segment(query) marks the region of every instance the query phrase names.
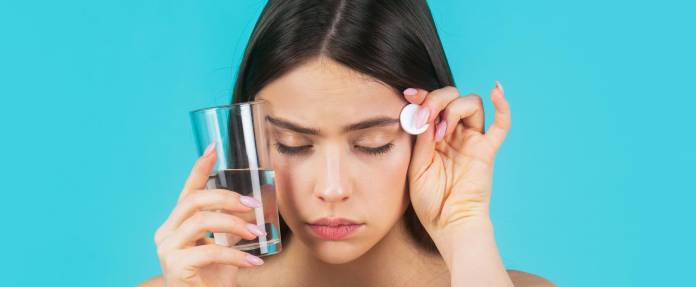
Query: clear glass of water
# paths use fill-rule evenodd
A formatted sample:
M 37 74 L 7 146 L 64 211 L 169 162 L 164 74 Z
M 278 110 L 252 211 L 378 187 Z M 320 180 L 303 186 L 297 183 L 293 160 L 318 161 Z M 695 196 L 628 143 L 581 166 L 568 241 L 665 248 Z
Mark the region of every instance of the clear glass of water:
M 205 108 L 194 110 L 189 113 L 196 143 L 198 154 L 201 155 L 209 144 L 215 142 L 215 150 L 217 154 L 217 160 L 208 180 L 206 189 L 224 189 L 254 198 L 261 202 L 263 206 L 246 213 L 231 213 L 234 215 L 265 230 L 267 235 L 258 237 L 252 240 L 246 240 L 233 234 L 223 233 L 212 233 L 215 243 L 224 246 L 233 247 L 257 256 L 265 256 L 279 253 L 282 249 L 274 176 L 270 155 L 266 118 L 268 108 L 266 100 L 253 101 Z

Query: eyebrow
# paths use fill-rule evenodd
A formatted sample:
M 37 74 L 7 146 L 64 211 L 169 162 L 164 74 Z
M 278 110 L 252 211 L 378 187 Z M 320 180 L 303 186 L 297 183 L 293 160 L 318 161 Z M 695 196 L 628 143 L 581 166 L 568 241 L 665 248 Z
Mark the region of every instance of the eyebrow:
M 343 127 L 342 131 L 343 133 L 365 129 L 374 127 L 385 126 L 399 123 L 399 119 L 392 118 L 386 117 L 376 117 L 359 122 L 347 125 Z M 298 124 L 289 121 L 284 119 L 276 118 L 270 116 L 266 116 L 266 119 L 273 125 L 300 133 L 310 135 L 319 136 L 323 134 L 316 128 L 304 127 Z

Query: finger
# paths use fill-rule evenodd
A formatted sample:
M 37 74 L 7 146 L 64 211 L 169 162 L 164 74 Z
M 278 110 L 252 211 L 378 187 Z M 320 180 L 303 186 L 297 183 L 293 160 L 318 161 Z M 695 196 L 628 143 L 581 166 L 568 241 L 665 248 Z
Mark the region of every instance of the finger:
M 417 136 L 410 165 L 409 172 L 412 178 L 417 178 L 425 171 L 433 159 L 435 151 L 435 141 L 434 137 L 436 125 L 434 124 L 434 120 L 438 115 L 450 102 L 459 97 L 459 94 L 456 88 L 450 86 L 433 91 L 427 94 L 426 98 L 421 104 L 421 106 L 427 108 L 429 111 L 427 122 L 429 126 L 425 132 Z
M 249 196 L 242 196 L 236 192 L 224 189 L 210 189 L 203 192 L 192 192 L 180 201 L 171 213 L 169 217 L 162 226 L 163 229 L 167 229 L 172 231 L 179 227 L 184 221 L 198 211 L 203 210 L 223 210 L 233 212 L 250 212 L 253 208 L 262 206 L 259 201 Z
M 190 245 L 206 235 L 208 231 L 226 233 L 238 236 L 246 240 L 250 240 L 263 235 L 263 230 L 254 224 L 249 223 L 236 216 L 224 213 L 211 211 L 201 211 L 189 218 L 175 231 L 168 237 L 163 240 L 160 247 L 164 250 L 170 250 L 179 249 L 184 247 Z
M 504 91 L 501 84 L 496 80 L 496 87 L 491 90 L 491 99 L 496 109 L 493 122 L 484 136 L 494 147 L 497 150 L 503 142 L 511 126 L 511 113 L 508 101 L 504 98 Z
M 459 97 L 460 95 L 458 91 L 455 87 L 448 86 L 431 92 L 427 94 L 425 99 L 420 105 L 423 107 L 427 107 L 429 111 L 429 116 L 426 122 L 430 123 L 436 119 L 440 114 L 447 106 L 451 102 Z
M 183 270 L 200 269 L 211 264 L 223 264 L 246 268 L 257 266 L 263 264 L 263 260 L 257 257 L 253 260 L 253 255 L 236 249 L 213 244 L 209 244 L 178 250 L 166 258 L 170 269 L 177 273 L 182 273 Z M 251 262 L 257 262 L 257 265 Z
M 199 190 L 204 189 L 216 161 L 217 154 L 215 148 L 215 142 L 212 142 L 206 149 L 203 155 L 197 160 L 192 169 L 185 183 L 182 191 L 179 197 L 179 201 L 190 193 L 195 190 Z
M 419 105 L 424 101 L 426 96 L 428 93 L 426 90 L 414 88 L 409 88 L 405 90 L 404 89 L 403 93 L 406 100 L 410 103 L 418 104 Z
M 449 138 L 455 131 L 460 120 L 467 129 L 471 129 L 482 134 L 484 133 L 484 118 L 483 107 L 481 98 L 476 94 L 472 93 L 458 98 L 457 98 L 448 105 L 443 112 L 443 116 L 441 120 L 445 120 L 447 128 L 444 135 L 444 138 Z

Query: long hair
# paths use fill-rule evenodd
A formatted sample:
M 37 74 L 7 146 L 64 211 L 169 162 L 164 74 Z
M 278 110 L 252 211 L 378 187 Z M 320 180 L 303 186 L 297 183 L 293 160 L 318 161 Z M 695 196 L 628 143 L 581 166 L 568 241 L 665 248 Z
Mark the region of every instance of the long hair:
M 256 23 L 247 45 L 238 71 L 232 99 L 233 103 L 250 101 L 263 87 L 292 69 L 317 56 L 327 57 L 352 69 L 375 78 L 395 89 L 399 93 L 409 87 L 433 90 L 448 86 L 455 86 L 449 66 L 427 2 L 422 0 L 269 0 Z M 404 218 L 408 232 L 426 251 L 437 252 L 435 245 L 417 217 L 410 204 L 404 214 Z M 291 231 L 280 215 L 280 236 L 289 239 Z

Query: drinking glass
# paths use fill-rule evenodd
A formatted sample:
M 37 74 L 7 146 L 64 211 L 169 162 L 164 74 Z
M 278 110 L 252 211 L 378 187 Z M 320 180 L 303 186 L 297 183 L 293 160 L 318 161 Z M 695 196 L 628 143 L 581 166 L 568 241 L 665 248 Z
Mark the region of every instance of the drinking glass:
M 233 234 L 216 232 L 212 234 L 215 244 L 231 247 L 259 256 L 265 256 L 279 253 L 282 249 L 278 211 L 276 201 L 275 176 L 270 157 L 266 118 L 268 107 L 266 101 L 262 100 L 252 101 L 205 108 L 194 110 L 189 113 L 199 157 L 209 144 L 214 142 L 217 155 L 217 160 L 207 182 L 206 189 L 224 189 L 254 198 L 261 202 L 262 206 L 245 213 L 230 213 L 250 223 L 255 224 L 266 232 L 267 236 L 260 236 L 252 240 L 246 240 Z

